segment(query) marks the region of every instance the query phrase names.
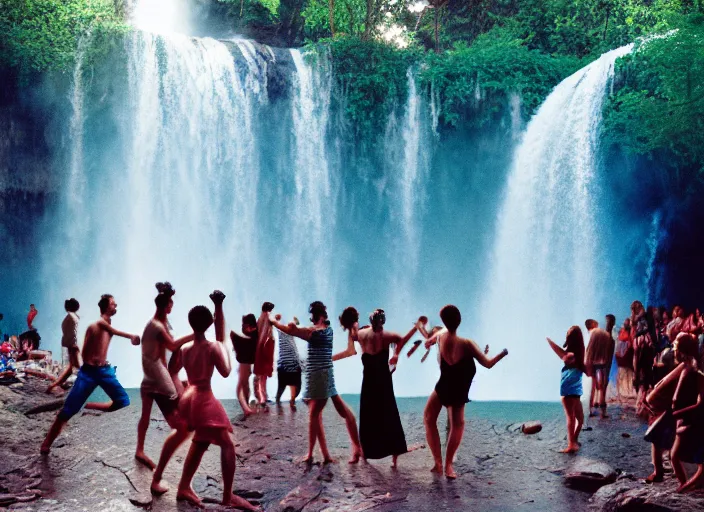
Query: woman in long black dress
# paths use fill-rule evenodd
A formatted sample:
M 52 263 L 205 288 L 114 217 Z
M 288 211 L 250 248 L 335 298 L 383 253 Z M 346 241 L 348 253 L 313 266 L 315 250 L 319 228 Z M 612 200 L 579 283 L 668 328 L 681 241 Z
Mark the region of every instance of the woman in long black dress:
M 379 459 L 392 456 L 394 469 L 397 464 L 397 457 L 408 450 L 394 394 L 392 377 L 390 368 L 398 364 L 398 355 L 403 347 L 418 329 L 418 323 L 404 336 L 392 332 L 384 331 L 383 327 L 386 319 L 384 311 L 380 309 L 375 310 L 370 317 L 371 326 L 358 327 L 358 314 L 355 308 L 349 306 L 340 317 L 341 324 L 349 333 L 347 350 L 334 356 L 333 361 L 356 354 L 353 341 L 359 342 L 362 349 L 362 359 L 364 370 L 360 401 L 360 439 L 365 459 Z M 395 345 L 394 354 L 389 359 L 389 347 Z

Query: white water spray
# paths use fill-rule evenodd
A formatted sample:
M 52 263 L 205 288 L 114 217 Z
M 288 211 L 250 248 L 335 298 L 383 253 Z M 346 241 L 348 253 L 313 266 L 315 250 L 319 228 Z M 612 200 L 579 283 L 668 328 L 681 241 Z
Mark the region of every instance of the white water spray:
M 561 344 L 570 325 L 583 325 L 584 319 L 604 315 L 597 308 L 600 245 L 599 230 L 595 220 L 599 210 L 595 180 L 598 168 L 596 155 L 603 102 L 611 79 L 615 60 L 631 51 L 630 45 L 609 52 L 563 81 L 552 92 L 529 123 L 521 144 L 516 151 L 497 225 L 497 233 L 486 299 L 482 308 L 481 343 L 490 343 L 497 351 L 506 345 L 512 354 L 501 365 L 501 369 L 478 381 L 482 397 L 508 399 L 520 396 L 520 387 L 529 379 L 538 399 L 556 399 L 560 362 L 545 343 L 546 335 Z

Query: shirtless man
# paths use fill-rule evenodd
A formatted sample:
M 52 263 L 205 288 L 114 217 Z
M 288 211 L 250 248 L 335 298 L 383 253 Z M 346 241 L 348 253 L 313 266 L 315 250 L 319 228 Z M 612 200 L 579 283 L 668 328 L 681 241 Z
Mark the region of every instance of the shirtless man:
M 258 339 L 257 320 L 253 313 L 242 316 L 242 335 L 239 334 L 232 330 L 230 335 L 237 362 L 239 363 L 238 378 L 238 382 L 236 390 L 238 400 L 245 419 L 255 413 L 249 405 L 250 388 L 249 381 L 252 371 L 252 366 L 255 362 L 255 358 Z
M 186 501 L 200 507 L 202 502 L 191 487 L 191 482 L 205 452 L 212 443 L 221 447 L 221 459 L 223 478 L 223 505 L 250 510 L 259 510 L 242 498 L 232 493 L 236 462 L 235 446 L 231 435 L 233 429 L 225 409 L 215 397 L 211 388 L 211 380 L 215 368 L 225 378 L 229 376 L 232 368 L 228 349 L 225 345 L 225 323 L 222 305 L 224 294 L 217 290 L 210 296 L 215 306 L 215 319 L 206 306 L 196 306 L 189 312 L 188 319 L 194 333 L 194 341 L 185 344 L 176 356 L 175 368 L 184 367 L 188 377 L 189 385 L 179 403 L 179 412 L 187 423 L 189 429 L 195 431 L 194 437 L 184 465 L 182 477 L 178 487 L 177 500 Z M 205 338 L 205 333 L 215 320 L 216 341 L 212 342 Z
M 69 364 L 54 382 L 48 386 L 46 392 L 51 393 L 53 389 L 63 384 L 73 372 L 74 368 L 79 369 L 81 365 L 80 362 L 80 350 L 77 343 L 78 327 L 79 317 L 77 313 L 80 306 L 79 302 L 75 298 L 71 298 L 65 301 L 65 309 L 67 314 L 62 323 L 62 347 L 67 349 Z
M 140 336 L 116 330 L 111 324 L 111 317 L 117 313 L 117 303 L 112 295 L 104 294 L 98 303 L 101 313 L 101 318 L 89 326 L 86 332 L 82 352 L 83 364 L 80 369 L 76 380 L 66 400 L 62 409 L 51 426 L 41 447 L 41 454 L 49 453 L 51 446 L 60 433 L 63 427 L 81 408 L 85 404 L 85 407 L 104 411 L 115 411 L 128 406 L 130 402 L 127 393 L 117 379 L 114 367 L 110 366 L 107 360 L 107 354 L 110 342 L 114 335 L 130 339 L 133 345 L 140 345 Z M 95 389 L 99 385 L 111 400 L 105 403 L 85 403 Z
M 145 328 L 142 337 L 142 363 L 144 375 L 140 390 L 142 405 L 142 412 L 137 428 L 137 443 L 135 459 L 152 469 L 157 466 L 144 452 L 144 443 L 150 421 L 152 406 L 155 401 L 172 430 L 164 444 L 158 466 L 154 476 L 151 488 L 154 494 L 163 494 L 168 489 L 160 483 L 164 469 L 174 452 L 190 436 L 186 426 L 178 414 L 178 401 L 179 395 L 166 365 L 166 350 L 174 352 L 187 342 L 193 339 L 193 334 L 175 340 L 169 331 L 167 317 L 172 312 L 174 291 L 169 283 L 157 283 L 158 294 L 155 299 L 156 312 Z
M 592 409 L 598 406 L 601 410 L 601 418 L 608 418 L 606 411 L 606 395 L 610 368 L 615 348 L 615 343 L 612 336 L 608 331 L 596 327 L 590 330 L 590 338 L 586 352 L 585 363 L 587 373 L 592 379 L 592 392 L 590 398 L 590 416 L 595 416 L 596 414 L 592 413 Z
M 426 429 L 426 438 L 435 462 L 431 472 L 443 474 L 443 462 L 437 420 L 443 406 L 447 407 L 450 415 L 450 434 L 447 446 L 444 469 L 445 476 L 449 479 L 457 478 L 453 465 L 455 454 L 460 444 L 464 431 L 464 409 L 467 402 L 469 389 L 476 371 L 475 360 L 486 368 L 491 368 L 509 353 L 506 349 L 493 358 L 487 358 L 475 342 L 469 339 L 460 338 L 456 333 L 461 321 L 460 311 L 454 305 L 448 305 L 441 308 L 440 315 L 445 327 L 425 342 L 427 348 L 438 342 L 441 359 L 441 373 L 440 378 L 429 398 L 424 413 L 424 421 Z

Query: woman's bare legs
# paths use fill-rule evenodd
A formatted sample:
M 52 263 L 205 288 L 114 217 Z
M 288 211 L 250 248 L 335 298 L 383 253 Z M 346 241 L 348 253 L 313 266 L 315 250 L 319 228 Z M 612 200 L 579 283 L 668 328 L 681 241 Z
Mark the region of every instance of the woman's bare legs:
M 151 491 L 155 494 L 164 494 L 169 488 L 161 483 L 164 470 L 170 459 L 181 444 L 189 438 L 190 434 L 185 425 L 171 431 L 164 442 L 158 464 L 154 473 L 151 486 Z
M 686 484 L 687 480 L 686 471 L 682 462 L 681 457 L 681 439 L 678 434 L 676 438 L 670 453 L 670 459 L 672 467 L 676 477 L 680 484 L 680 488 Z
M 219 429 L 219 433 L 218 437 L 213 439 L 214 443 L 221 447 L 221 460 L 223 480 L 223 495 L 222 504 L 224 505 L 247 510 L 258 510 L 258 508 L 251 504 L 246 500 L 232 493 L 235 472 L 236 468 L 236 455 L 235 446 L 231 435 L 225 428 Z
M 352 455 L 348 463 L 355 464 L 361 459 L 362 453 L 357 426 L 356 419 L 353 412 L 339 395 L 332 396 L 333 405 L 340 416 L 345 420 L 347 428 L 352 444 Z
M 434 390 L 429 398 L 424 411 L 424 421 L 426 433 L 426 439 L 434 460 L 434 465 L 430 472 L 443 474 L 443 465 L 439 432 L 437 426 L 437 422 L 442 406 L 436 393 Z
M 651 483 L 662 482 L 664 478 L 663 454 L 663 450 L 659 448 L 654 444 L 651 444 L 651 458 L 654 469 L 653 473 L 645 479 L 646 483 Z
M 192 441 L 190 448 L 185 461 L 181 478 L 178 487 L 176 499 L 179 500 L 187 501 L 197 506 L 201 506 L 201 500 L 194 491 L 191 486 L 192 479 L 199 466 L 203 456 L 210 444 L 209 442 L 196 441 Z
M 567 437 L 568 445 L 565 449 L 561 450 L 561 453 L 574 453 L 579 450 L 579 446 L 576 441 L 575 437 L 576 427 L 576 416 L 575 418 L 576 411 L 574 402 L 578 400 L 581 409 L 581 404 L 578 397 L 562 397 L 562 401 L 566 416 L 567 430 Z
M 461 442 L 463 436 L 465 424 L 464 415 L 465 404 L 458 406 L 454 406 L 447 408 L 450 412 L 450 434 L 447 446 L 445 461 L 445 476 L 450 479 L 453 479 L 457 477 L 453 465 L 455 454 Z
M 307 455 L 304 459 L 304 462 L 311 463 L 313 462 L 313 454 L 316 443 L 320 437 L 321 445 L 321 450 L 325 459 L 329 459 L 329 452 L 328 454 L 322 424 L 322 412 L 328 399 L 314 399 L 310 401 L 309 408 L 309 447 Z
M 240 364 L 239 366 L 237 390 L 237 397 L 244 414 L 245 418 L 253 414 L 254 412 L 249 406 L 249 399 L 250 393 L 249 380 L 251 373 L 251 365 L 247 364 Z
M 154 470 L 156 465 L 144 452 L 144 446 L 146 435 L 150 422 L 151 413 L 153 405 L 153 399 L 148 393 L 141 392 L 142 410 L 140 419 L 137 428 L 137 444 L 135 454 L 135 459 L 151 469 Z
M 574 440 L 579 448 L 579 436 L 583 427 L 584 421 L 584 413 L 581 401 L 579 398 L 575 398 L 573 406 L 575 421 Z

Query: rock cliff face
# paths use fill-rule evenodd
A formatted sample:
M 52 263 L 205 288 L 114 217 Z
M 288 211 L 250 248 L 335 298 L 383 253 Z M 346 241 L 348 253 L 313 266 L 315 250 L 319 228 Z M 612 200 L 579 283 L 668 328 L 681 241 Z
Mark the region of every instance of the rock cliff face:
M 35 225 L 43 215 L 47 199 L 55 189 L 56 183 L 52 180 L 50 152 L 45 135 L 45 127 L 32 103 L 32 98 L 22 95 L 15 76 L 9 70 L 0 70 L 0 90 L 0 183 L 0 267 L 16 264 L 34 244 L 33 234 Z

